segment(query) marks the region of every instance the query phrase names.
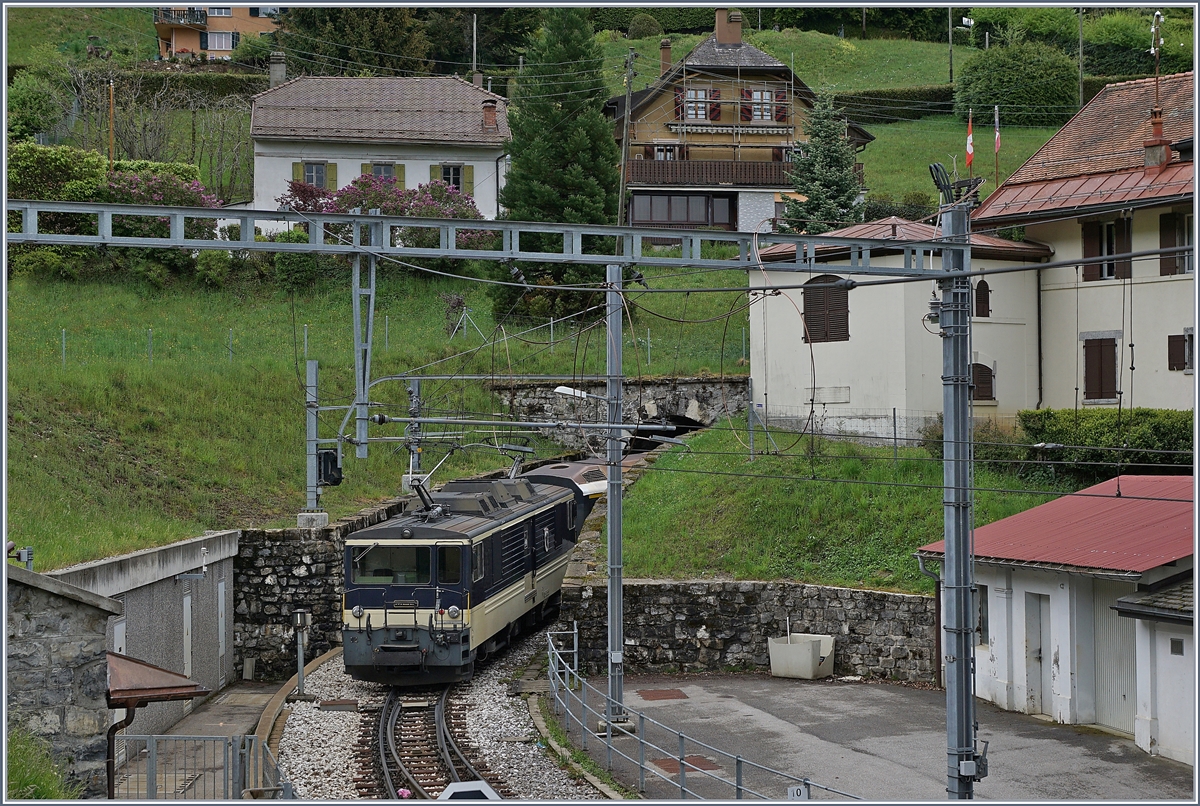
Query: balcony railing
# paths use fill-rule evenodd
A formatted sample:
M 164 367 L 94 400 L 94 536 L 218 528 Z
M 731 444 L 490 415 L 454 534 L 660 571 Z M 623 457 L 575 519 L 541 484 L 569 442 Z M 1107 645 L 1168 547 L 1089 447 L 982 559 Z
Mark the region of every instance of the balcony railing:
M 785 187 L 793 185 L 790 176 L 792 164 L 787 162 L 761 162 L 726 160 L 630 160 L 627 164 L 627 182 L 631 184 L 652 185 L 713 186 L 725 185 L 734 186 L 764 186 Z M 863 165 L 857 162 L 854 169 L 860 185 L 863 185 Z
M 177 9 L 154 9 L 154 23 L 169 25 L 190 25 L 205 26 L 207 22 L 207 14 L 204 10 L 194 9 L 181 10 Z

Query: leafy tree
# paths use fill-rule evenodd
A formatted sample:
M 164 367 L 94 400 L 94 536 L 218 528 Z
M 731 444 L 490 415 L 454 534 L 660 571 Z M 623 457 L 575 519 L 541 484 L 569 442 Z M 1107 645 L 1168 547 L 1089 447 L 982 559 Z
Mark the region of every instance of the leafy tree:
M 424 74 L 429 71 L 429 45 L 424 26 L 413 9 L 401 7 L 340 7 L 332 8 L 290 7 L 280 18 L 281 28 L 276 35 L 289 60 L 289 71 L 296 74 L 357 75 L 365 68 L 385 73 Z
M 619 189 L 619 152 L 609 121 L 601 111 L 607 93 L 601 73 L 602 57 L 583 8 L 549 8 L 544 11 L 544 31 L 531 45 L 525 70 L 517 86 L 509 121 L 513 136 L 509 147 L 513 162 L 500 198 L 510 220 L 610 225 L 616 219 Z M 520 289 L 495 286 L 494 306 L 501 315 L 513 308 L 537 315 L 558 315 L 586 307 L 583 295 L 542 289 L 522 295 Z M 565 264 L 541 264 L 518 267 L 533 286 L 543 286 L 603 280 L 603 269 Z M 553 248 L 553 237 L 544 238 L 546 248 Z
M 472 18 L 476 15 L 476 62 L 479 70 L 514 72 L 528 37 L 539 28 L 541 16 L 539 9 L 526 7 L 486 8 L 427 7 L 418 12 L 424 23 L 426 36 L 430 43 L 429 57 L 434 61 L 436 71 L 444 73 L 464 73 L 469 70 L 472 52 Z
M 860 187 L 854 171 L 855 153 L 846 131 L 847 125 L 843 111 L 835 108 L 831 97 L 820 95 L 816 100 L 806 119 L 803 128 L 808 141 L 796 152 L 793 163 L 792 177 L 796 190 L 805 200 L 789 200 L 785 207 L 786 230 L 819 234 L 859 220 L 860 210 L 857 201 Z
M 1036 42 L 1026 42 L 1005 47 L 996 47 L 978 52 L 966 62 L 958 73 L 955 94 L 955 114 L 965 123 L 970 109 L 980 111 L 984 120 L 990 118 L 992 107 L 999 104 L 1001 124 L 1024 126 L 1057 126 L 1066 122 L 1078 108 L 1078 67 L 1076 62 L 1052 46 Z
M 663 30 L 657 19 L 651 15 L 646 13 L 639 13 L 634 16 L 629 25 L 627 34 L 630 39 L 640 39 L 653 36 L 662 36 Z
M 56 88 L 44 77 L 34 72 L 26 70 L 19 73 L 8 88 L 8 108 L 7 129 L 10 142 L 31 139 L 35 134 L 48 132 L 55 128 L 62 119 L 62 109 L 55 97 Z

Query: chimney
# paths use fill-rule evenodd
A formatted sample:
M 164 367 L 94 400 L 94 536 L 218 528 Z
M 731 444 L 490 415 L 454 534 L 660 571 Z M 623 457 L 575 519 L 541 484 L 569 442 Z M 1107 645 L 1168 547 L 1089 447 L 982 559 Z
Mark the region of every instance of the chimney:
M 715 29 L 717 46 L 741 45 L 742 41 L 741 27 L 742 19 L 740 11 L 729 12 L 728 9 L 720 8 L 716 10 L 716 24 Z
M 1170 142 L 1163 137 L 1163 115 L 1161 107 L 1156 106 L 1151 113 L 1151 124 L 1152 130 L 1150 139 L 1144 141 L 1144 166 L 1148 168 L 1165 166 L 1171 158 Z
M 660 75 L 665 75 L 669 70 L 672 63 L 671 44 L 671 40 L 667 38 L 663 38 L 660 42 Z
M 472 84 L 478 88 L 482 88 L 483 84 L 483 76 L 481 72 L 476 71 L 472 75 Z
M 269 87 L 273 88 L 285 82 L 286 78 L 285 53 L 276 51 L 270 54 L 269 61 Z
M 483 124 L 484 128 L 493 130 L 498 128 L 496 113 L 497 104 L 496 100 L 490 98 L 483 101 L 482 107 L 483 115 Z

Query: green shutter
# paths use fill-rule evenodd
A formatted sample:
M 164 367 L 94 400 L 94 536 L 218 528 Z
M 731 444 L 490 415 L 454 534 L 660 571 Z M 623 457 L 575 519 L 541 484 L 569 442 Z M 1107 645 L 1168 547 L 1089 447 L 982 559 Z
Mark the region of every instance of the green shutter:
M 394 167 L 394 174 L 397 188 L 402 190 L 405 189 L 405 165 L 401 163 L 397 163 Z
M 337 190 L 339 187 L 337 181 L 337 165 L 333 161 L 326 164 L 326 182 L 325 189 L 330 190 Z
M 302 162 L 292 162 L 292 177 L 293 181 L 300 182 L 304 182 L 304 166 Z
M 207 32 L 200 32 L 200 50 L 205 51 L 209 50 L 209 38 Z
M 372 163 L 368 162 L 361 163 L 361 175 L 373 175 L 373 168 Z
M 462 180 L 463 186 L 461 189 L 465 194 L 473 196 L 474 190 L 474 186 L 473 165 L 464 165 L 462 168 Z
M 438 181 L 442 179 L 442 173 L 440 164 L 434 164 L 430 166 L 430 181 Z
M 234 31 L 231 36 L 231 49 L 237 50 L 240 42 L 240 32 Z

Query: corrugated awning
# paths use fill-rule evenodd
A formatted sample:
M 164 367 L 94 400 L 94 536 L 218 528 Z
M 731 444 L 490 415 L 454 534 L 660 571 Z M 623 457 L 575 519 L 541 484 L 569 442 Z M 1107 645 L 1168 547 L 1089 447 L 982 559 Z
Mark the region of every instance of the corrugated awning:
M 116 653 L 107 652 L 108 667 L 106 700 L 110 708 L 134 708 L 147 703 L 191 699 L 209 694 L 212 690 L 182 675 L 140 660 Z

